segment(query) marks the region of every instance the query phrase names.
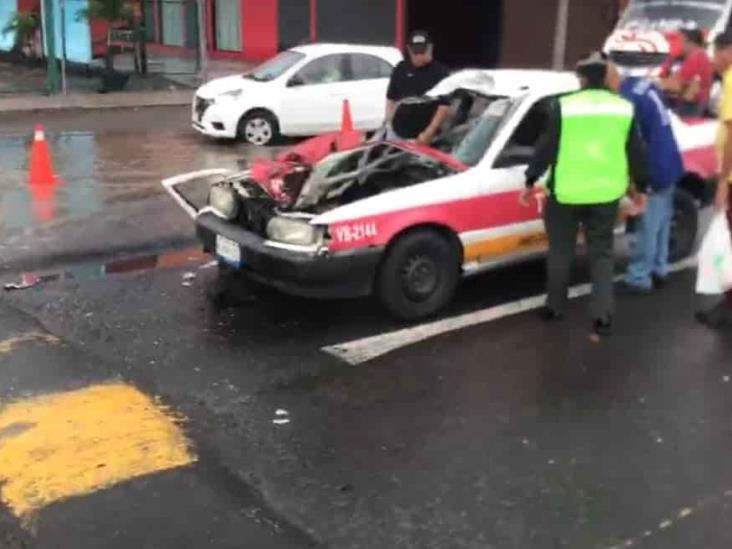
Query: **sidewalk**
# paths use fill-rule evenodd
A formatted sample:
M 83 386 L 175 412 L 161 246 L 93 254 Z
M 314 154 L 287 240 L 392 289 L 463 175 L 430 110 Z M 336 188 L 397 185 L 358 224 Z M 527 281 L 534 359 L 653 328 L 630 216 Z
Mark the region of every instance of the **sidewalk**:
M 152 56 L 149 61 L 150 74 L 145 77 L 133 74 L 125 90 L 121 92 L 102 94 L 97 93 L 100 77 L 70 74 L 68 78 L 69 95 L 46 96 L 46 73 L 44 68 L 24 66 L 4 61 L 0 62 L 0 113 L 42 111 L 68 109 L 98 109 L 190 105 L 192 98 L 193 90 L 200 85 L 195 59 L 169 56 Z M 238 73 L 242 73 L 251 68 L 252 64 L 242 61 L 210 60 L 207 66 L 207 80 Z M 131 72 L 133 67 L 132 57 L 128 54 L 115 56 L 115 67 L 122 72 Z
M 169 106 L 187 105 L 191 103 L 193 93 L 191 89 L 175 90 L 164 91 L 121 92 L 104 94 L 92 93 L 73 93 L 68 95 L 44 96 L 23 95 L 5 98 L 0 98 L 0 113 L 29 112 L 69 109 L 94 109 Z

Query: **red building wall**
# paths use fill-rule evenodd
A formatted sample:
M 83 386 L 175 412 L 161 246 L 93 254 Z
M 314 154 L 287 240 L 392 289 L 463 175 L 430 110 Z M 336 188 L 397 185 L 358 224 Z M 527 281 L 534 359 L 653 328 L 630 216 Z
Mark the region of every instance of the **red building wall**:
M 40 0 L 18 0 L 17 5 L 18 3 L 18 11 L 26 13 L 29 12 L 40 12 Z
M 244 57 L 255 60 L 261 60 L 272 56 L 278 51 L 278 0 L 241 0 L 243 51 Z

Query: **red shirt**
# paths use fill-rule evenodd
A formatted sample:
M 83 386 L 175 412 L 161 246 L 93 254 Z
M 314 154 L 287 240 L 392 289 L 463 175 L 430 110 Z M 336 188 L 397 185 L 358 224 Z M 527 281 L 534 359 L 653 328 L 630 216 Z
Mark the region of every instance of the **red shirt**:
M 714 67 L 705 50 L 701 48 L 699 48 L 688 56 L 683 62 L 679 70 L 678 75 L 681 82 L 684 86 L 689 85 L 694 79 L 699 78 L 700 90 L 694 101 L 696 103 L 705 104 L 709 101 L 711 88 L 713 83 Z

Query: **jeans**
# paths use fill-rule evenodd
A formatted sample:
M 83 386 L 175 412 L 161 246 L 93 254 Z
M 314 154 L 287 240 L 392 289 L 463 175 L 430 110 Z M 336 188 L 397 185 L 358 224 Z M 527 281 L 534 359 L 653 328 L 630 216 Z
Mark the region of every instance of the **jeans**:
M 673 213 L 673 207 L 674 185 L 659 191 L 653 191 L 649 194 L 646 212 L 639 218 L 631 239 L 631 258 L 626 272 L 625 281 L 628 285 L 650 290 L 652 286 L 652 275 L 662 278 L 667 277 L 669 268 L 668 264 L 670 236 Z

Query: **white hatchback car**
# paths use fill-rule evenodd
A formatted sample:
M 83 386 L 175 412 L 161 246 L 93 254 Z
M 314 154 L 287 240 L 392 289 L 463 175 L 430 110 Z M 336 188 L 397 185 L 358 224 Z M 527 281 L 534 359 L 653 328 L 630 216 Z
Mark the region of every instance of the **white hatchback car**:
M 241 138 L 254 145 L 267 145 L 279 136 L 308 136 L 337 130 L 341 124 L 343 100 L 349 99 L 354 124 L 358 130 L 375 130 L 384 123 L 387 86 L 392 70 L 403 57 L 397 48 L 389 47 L 334 44 L 313 44 L 298 47 L 285 51 L 244 75 L 236 75 L 215 79 L 201 86 L 195 94 L 192 112 L 192 123 L 194 128 L 205 135 L 217 138 Z

